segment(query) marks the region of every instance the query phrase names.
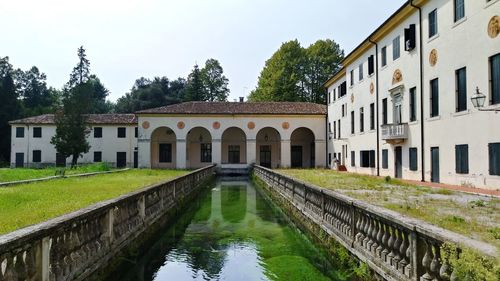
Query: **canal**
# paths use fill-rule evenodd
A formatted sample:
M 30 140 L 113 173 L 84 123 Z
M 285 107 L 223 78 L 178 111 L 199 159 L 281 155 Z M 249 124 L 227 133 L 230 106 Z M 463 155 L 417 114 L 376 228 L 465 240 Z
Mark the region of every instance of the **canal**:
M 176 221 L 160 231 L 135 255 L 120 259 L 120 266 L 105 280 L 110 281 L 194 280 L 288 280 L 349 280 L 347 270 L 335 268 L 327 257 L 327 253 L 313 243 L 283 215 L 279 208 L 272 204 L 262 192 L 247 181 L 219 181 L 207 188 Z

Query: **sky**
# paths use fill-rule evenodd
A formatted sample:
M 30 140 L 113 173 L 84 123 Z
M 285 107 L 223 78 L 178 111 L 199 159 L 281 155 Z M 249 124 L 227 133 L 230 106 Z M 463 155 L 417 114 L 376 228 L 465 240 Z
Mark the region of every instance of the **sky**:
M 8 56 L 14 67 L 26 70 L 34 65 L 47 75 L 47 81 L 50 86 L 61 88 L 69 79 L 69 74 L 77 62 L 77 50 L 82 44 L 87 51 L 87 56 L 91 63 L 91 72 L 97 75 L 110 91 L 109 99 L 115 101 L 130 90 L 135 80 L 140 77 L 152 78 L 156 76 L 166 76 L 172 80 L 181 77 L 187 77 L 196 62 L 201 67 L 209 57 L 219 60 L 229 81 L 230 101 L 246 95 L 256 86 L 259 74 L 266 62 L 283 42 L 297 39 L 305 48 L 319 39 L 333 39 L 348 53 L 360 43 L 406 1 L 400 0 L 226 0 L 89 0 L 82 1 L 65 0 L 6 0 L 0 2 L 0 24 L 2 31 L 0 38 L 0 57 Z

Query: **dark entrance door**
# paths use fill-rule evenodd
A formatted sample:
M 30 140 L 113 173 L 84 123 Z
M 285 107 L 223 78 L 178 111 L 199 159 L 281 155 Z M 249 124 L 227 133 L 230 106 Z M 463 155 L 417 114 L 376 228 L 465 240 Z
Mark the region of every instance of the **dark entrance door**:
M 65 167 L 66 165 L 66 158 L 60 153 L 56 153 L 56 167 Z
M 264 167 L 271 168 L 271 146 L 269 145 L 261 145 L 260 148 L 260 165 Z
M 228 148 L 228 162 L 231 164 L 239 164 L 240 162 L 240 146 L 238 145 L 229 145 Z
M 431 181 L 434 182 L 438 183 L 440 180 L 440 176 L 439 157 L 439 147 L 432 147 L 431 150 Z
M 291 164 L 293 168 L 300 168 L 303 166 L 302 155 L 302 146 L 291 146 Z
M 126 156 L 126 152 L 117 152 L 116 164 L 117 168 L 121 168 L 126 167 L 126 160 L 127 162 Z
M 395 178 L 402 178 L 402 147 L 400 146 L 396 147 L 395 148 Z
M 15 166 L 16 168 L 20 168 L 24 167 L 24 153 L 16 153 L 15 156 Z
M 134 162 L 133 161 L 134 165 L 133 163 L 134 167 L 134 168 L 138 168 L 138 151 L 134 151 L 134 160 L 133 158 Z

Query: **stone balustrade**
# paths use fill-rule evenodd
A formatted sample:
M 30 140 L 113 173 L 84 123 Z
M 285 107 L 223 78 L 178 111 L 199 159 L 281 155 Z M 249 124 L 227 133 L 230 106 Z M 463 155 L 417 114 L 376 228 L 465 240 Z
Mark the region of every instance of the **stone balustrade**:
M 387 280 L 416 281 L 452 281 L 456 280 L 451 266 L 447 260 L 443 260 L 443 246 L 445 242 L 472 248 L 488 256 L 496 256 L 496 248 L 488 244 L 473 240 L 422 221 L 405 217 L 395 212 L 368 204 L 333 191 L 320 188 L 300 181 L 260 166 L 254 166 L 254 174 L 266 183 L 270 189 L 278 194 L 291 203 L 315 224 L 319 226 L 353 254 L 363 261 L 379 275 Z
M 151 226 L 158 222 L 160 218 L 180 207 L 201 185 L 201 184 L 215 173 L 215 166 L 208 166 L 172 180 L 151 186 L 80 210 L 48 221 L 0 236 L 0 281 L 35 280 L 47 281 L 51 280 L 84 280 L 99 269 L 106 265 L 116 254 Z

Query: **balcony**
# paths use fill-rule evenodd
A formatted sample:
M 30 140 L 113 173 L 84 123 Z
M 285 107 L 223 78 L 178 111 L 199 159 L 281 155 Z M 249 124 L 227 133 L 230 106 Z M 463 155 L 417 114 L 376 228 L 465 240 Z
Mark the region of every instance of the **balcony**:
M 395 144 L 403 143 L 408 137 L 408 129 L 409 127 L 407 123 L 401 123 L 399 124 L 389 124 L 383 125 L 381 126 L 381 130 L 382 140 L 384 140 L 388 142 L 388 143 Z

